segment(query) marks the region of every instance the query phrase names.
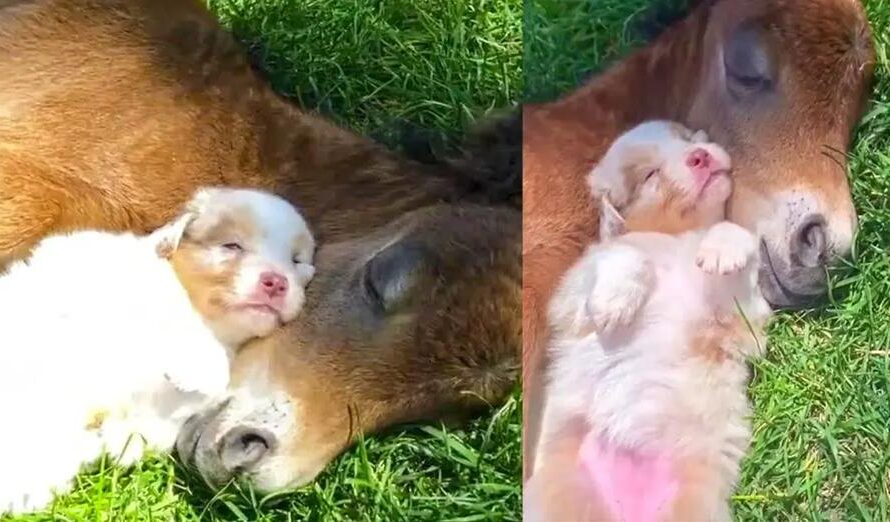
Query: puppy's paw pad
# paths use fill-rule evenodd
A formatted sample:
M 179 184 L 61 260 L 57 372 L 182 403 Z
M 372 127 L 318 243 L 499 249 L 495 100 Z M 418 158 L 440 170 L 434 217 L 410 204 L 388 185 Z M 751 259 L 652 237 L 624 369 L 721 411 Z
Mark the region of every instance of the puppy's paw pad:
M 701 247 L 696 258 L 696 264 L 704 271 L 711 274 L 730 274 L 738 271 L 747 264 L 747 257 L 743 252 L 729 245 L 725 245 L 721 247 Z

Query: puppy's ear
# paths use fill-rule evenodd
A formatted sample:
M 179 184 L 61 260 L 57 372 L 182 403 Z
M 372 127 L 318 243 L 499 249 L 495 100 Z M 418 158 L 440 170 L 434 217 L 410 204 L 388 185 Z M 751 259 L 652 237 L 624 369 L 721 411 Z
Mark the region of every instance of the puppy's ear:
M 596 200 L 606 198 L 614 204 L 620 207 L 624 206 L 629 198 L 628 189 L 623 175 L 617 166 L 607 165 L 608 158 L 604 158 L 603 162 L 594 167 L 588 175 L 587 180 L 592 197 Z
M 604 241 L 609 240 L 624 233 L 625 231 L 625 221 L 618 211 L 605 196 L 600 199 L 600 212 L 599 235 L 600 241 Z
M 419 243 L 409 240 L 400 240 L 388 246 L 374 256 L 365 266 L 363 277 L 364 287 L 369 298 L 385 312 L 391 312 L 397 310 L 411 296 L 413 291 L 423 276 L 432 270 L 432 261 L 427 250 Z
M 155 231 L 151 236 L 155 242 L 157 254 L 163 258 L 169 258 L 178 247 L 185 234 L 187 227 L 200 215 L 204 215 L 212 200 L 220 194 L 222 189 L 215 187 L 202 187 L 195 191 L 192 196 L 184 206 L 180 215 L 172 221 Z
M 297 281 L 303 286 L 307 285 L 311 280 L 314 276 L 316 271 L 315 266 L 310 264 L 302 263 L 296 266 L 296 270 Z
M 197 216 L 196 212 L 186 211 L 181 214 L 175 219 L 156 230 L 150 236 L 150 240 L 154 242 L 156 252 L 159 257 L 168 259 L 178 247 L 184 236 L 188 226 Z
M 209 209 L 215 205 L 220 205 L 223 196 L 227 189 L 219 187 L 210 186 L 206 186 L 198 189 L 194 192 L 192 196 L 185 204 L 182 213 L 191 213 L 195 215 L 203 215 L 207 214 Z
M 704 130 L 698 130 L 693 132 L 690 139 L 691 143 L 705 143 L 709 141 L 709 138 L 707 134 Z

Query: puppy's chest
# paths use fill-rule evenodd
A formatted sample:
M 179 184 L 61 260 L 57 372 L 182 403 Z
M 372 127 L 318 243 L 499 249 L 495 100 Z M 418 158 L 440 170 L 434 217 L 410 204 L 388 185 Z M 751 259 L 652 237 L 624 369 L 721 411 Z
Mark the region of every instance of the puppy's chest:
M 598 396 L 604 398 L 592 407 L 596 416 L 605 419 L 621 419 L 621 422 L 608 422 L 610 428 L 622 430 L 621 439 L 633 439 L 642 444 L 653 443 L 685 444 L 692 440 L 718 448 L 729 432 L 744 431 L 744 417 L 747 407 L 744 392 L 746 369 L 739 361 L 701 352 L 696 337 L 714 315 L 714 310 L 706 295 L 710 282 L 696 265 L 694 243 L 676 244 L 674 249 L 660 249 L 649 258 L 654 272 L 653 288 L 637 319 L 625 334 L 602 339 L 603 357 L 596 363 L 600 371 Z M 719 350 L 717 345 L 708 348 Z
M 690 325 L 707 317 L 712 311 L 708 301 L 705 277 L 695 264 L 694 257 L 687 245 L 678 244 L 676 250 L 660 252 L 649 257 L 654 272 L 653 287 L 649 298 L 641 312 L 645 322 L 666 322 L 665 327 L 681 331 L 686 325 Z

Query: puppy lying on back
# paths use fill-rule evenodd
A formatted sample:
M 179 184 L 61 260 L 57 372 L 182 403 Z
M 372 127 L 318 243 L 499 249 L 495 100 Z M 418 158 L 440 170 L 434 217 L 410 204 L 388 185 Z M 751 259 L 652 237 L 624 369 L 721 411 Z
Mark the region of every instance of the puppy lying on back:
M 618 138 L 589 178 L 595 196 L 602 198 L 601 243 L 591 246 L 565 276 L 550 305 L 549 318 L 554 333 L 537 466 L 525 489 L 526 519 L 530 521 L 706 521 L 730 519 L 729 502 L 750 437 L 746 359 L 764 353 L 763 329 L 771 313 L 757 286 L 757 240 L 746 230 L 725 220 L 725 204 L 731 190 L 729 158 L 722 148 L 676 124 L 648 121 Z
M 291 205 L 279 197 L 257 191 L 215 188 L 198 191 L 177 219 L 148 236 L 87 231 L 42 240 L 28 260 L 14 264 L 0 279 L 0 405 L 6 428 L 0 436 L 0 511 L 22 512 L 43 508 L 52 500 L 53 492 L 64 493 L 81 466 L 95 460 L 105 450 L 126 465 L 138 459 L 146 447 L 166 452 L 172 448 L 182 423 L 200 408 L 224 394 L 229 380 L 229 356 L 245 341 L 271 333 L 276 326 L 294 319 L 304 304 L 304 288 L 313 276 L 314 240 L 303 218 Z

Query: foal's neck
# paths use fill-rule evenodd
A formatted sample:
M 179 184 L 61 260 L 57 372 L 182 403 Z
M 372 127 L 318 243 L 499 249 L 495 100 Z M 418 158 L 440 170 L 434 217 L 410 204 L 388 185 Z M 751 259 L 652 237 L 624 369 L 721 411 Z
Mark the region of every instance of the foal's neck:
M 618 64 L 606 70 L 592 81 L 563 100 L 560 104 L 577 115 L 583 115 L 607 106 L 611 116 L 620 121 L 609 122 L 626 128 L 646 120 L 659 119 L 683 121 L 694 99 L 702 69 L 704 37 L 709 13 L 705 7 L 695 10 L 681 22 L 672 26 L 654 41 Z M 589 124 L 596 125 L 605 122 L 598 122 L 595 114 L 590 114 Z

